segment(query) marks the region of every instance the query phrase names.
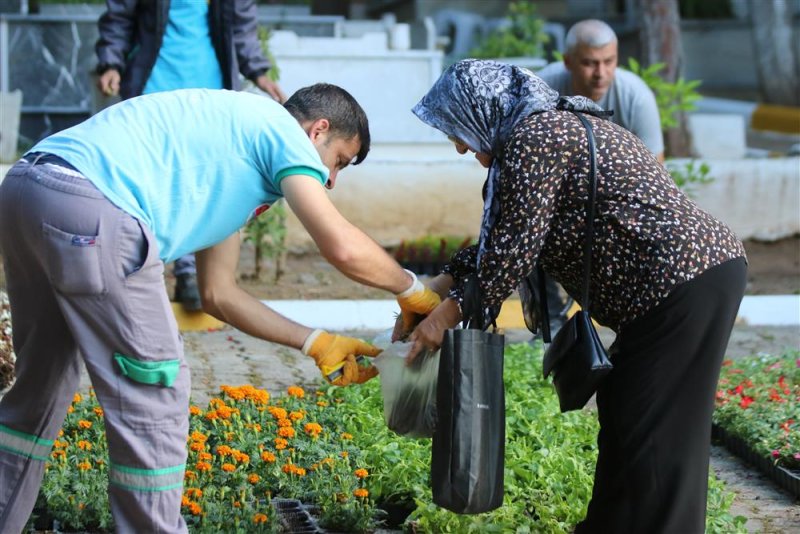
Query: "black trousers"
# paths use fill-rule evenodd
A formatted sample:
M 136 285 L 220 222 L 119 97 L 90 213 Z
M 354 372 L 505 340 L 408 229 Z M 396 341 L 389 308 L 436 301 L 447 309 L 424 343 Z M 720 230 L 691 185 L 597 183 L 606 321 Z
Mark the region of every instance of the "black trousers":
M 664 302 L 623 329 L 610 349 L 614 368 L 597 392 L 600 429 L 598 440 L 599 452 L 592 497 L 585 520 L 577 526 L 576 533 L 665 533 L 688 534 L 704 532 L 711 433 L 711 418 L 721 364 L 746 283 L 746 261 L 739 257 L 714 267 L 692 280 L 676 288 Z

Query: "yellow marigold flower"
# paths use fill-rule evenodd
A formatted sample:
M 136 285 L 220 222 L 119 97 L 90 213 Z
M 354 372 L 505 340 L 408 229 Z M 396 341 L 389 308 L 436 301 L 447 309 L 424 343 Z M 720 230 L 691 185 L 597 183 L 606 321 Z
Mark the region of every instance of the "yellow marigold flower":
M 203 461 L 211 461 L 213 457 L 211 453 L 207 452 L 202 452 L 198 454 L 198 460 Z
M 350 454 L 346 451 L 342 451 L 340 454 L 342 458 L 347 458 L 349 455 Z
M 202 509 L 200 505 L 196 503 L 192 502 L 189 506 L 190 512 L 193 515 L 198 516 L 202 514 Z
M 293 421 L 298 421 L 304 418 L 304 413 L 301 411 L 293 411 L 289 413 L 289 418 Z
M 70 405 L 67 409 L 67 413 L 70 414 L 74 413 L 74 409 L 73 406 Z
M 266 451 L 265 451 L 261 453 L 261 459 L 266 462 L 270 463 L 274 463 L 276 460 L 276 458 L 274 454 L 270 452 Z
M 362 479 L 366 478 L 369 474 L 367 470 L 363 468 L 359 468 L 354 471 L 354 474 L 357 478 Z
M 89 470 L 92 466 L 90 462 L 86 461 L 85 461 L 78 463 L 78 468 L 83 471 Z
M 93 408 L 93 412 L 99 417 L 103 417 L 104 413 L 103 409 L 101 407 L 97 406 Z
M 248 476 L 248 482 L 252 483 L 250 484 L 255 484 L 259 482 L 260 478 L 258 474 L 253 473 Z
M 321 401 L 317 401 L 317 406 L 322 407 L 326 407 L 329 405 L 328 402 L 319 400 Z
M 192 441 L 201 442 L 206 442 L 208 438 L 207 437 L 206 435 L 201 432 L 195 430 L 191 433 L 190 437 Z
M 85 420 L 80 420 L 78 423 L 78 427 L 82 429 L 88 429 L 92 427 L 92 422 Z
M 358 498 L 364 498 L 368 497 L 369 493 L 368 489 L 362 488 L 358 488 L 353 491 L 353 495 Z
M 282 427 L 278 429 L 278 434 L 280 437 L 287 438 L 291 438 L 295 436 L 295 430 L 291 427 Z
M 301 477 L 306 475 L 306 469 L 302 468 L 296 468 L 294 473 Z
M 80 449 L 88 451 L 92 449 L 92 444 L 89 442 L 85 440 L 79 440 L 77 444 Z
M 285 419 L 287 416 L 287 412 L 285 409 L 278 407 L 270 407 L 269 410 L 270 414 L 273 415 L 274 418 L 279 419 Z
M 253 516 L 252 520 L 254 524 L 263 524 L 267 522 L 269 517 L 265 514 L 261 513 L 257 513 Z
M 204 443 L 200 442 L 192 442 L 190 445 L 190 449 L 193 451 L 198 452 L 204 450 L 205 446 Z
M 193 405 L 191 405 L 189 409 L 189 413 L 193 416 L 197 416 L 202 414 L 202 409 L 197 406 Z
M 73 399 L 73 403 L 78 403 L 82 401 L 82 397 L 79 393 L 75 393 Z
M 290 427 L 292 426 L 292 422 L 290 419 L 286 418 L 281 418 L 283 419 L 279 419 L 277 423 L 279 427 Z
M 303 389 L 301 387 L 295 386 L 290 386 L 287 390 L 288 395 L 292 397 L 300 398 L 304 398 L 305 393 Z
M 314 437 L 318 437 L 322 430 L 322 426 L 317 423 L 307 423 L 304 427 L 304 431 L 308 434 Z
M 221 467 L 223 471 L 228 472 L 233 472 L 236 468 L 234 464 L 228 463 L 224 463 Z
M 64 432 L 63 429 L 59 430 L 58 437 L 63 437 L 64 433 Z
M 345 432 L 341 434 L 341 439 L 346 440 L 352 440 L 353 438 L 354 437 L 350 434 L 346 432 Z
M 280 438 L 276 438 L 274 441 L 276 450 L 280 450 L 285 449 L 288 445 L 288 441 L 284 439 Z
M 197 462 L 196 467 L 197 471 L 211 471 L 212 467 L 210 463 L 199 461 L 201 462 Z

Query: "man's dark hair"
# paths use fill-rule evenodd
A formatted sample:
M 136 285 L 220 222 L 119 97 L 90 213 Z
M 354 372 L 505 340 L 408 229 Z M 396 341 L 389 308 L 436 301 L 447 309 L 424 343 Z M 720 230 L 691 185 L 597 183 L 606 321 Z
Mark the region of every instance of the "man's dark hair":
M 350 93 L 335 85 L 324 83 L 320 83 L 297 90 L 283 105 L 300 123 L 311 122 L 324 118 L 330 122 L 330 135 L 348 140 L 358 136 L 361 144 L 360 149 L 353 164 L 358 164 L 365 159 L 370 148 L 370 134 L 367 116 L 362 108 Z

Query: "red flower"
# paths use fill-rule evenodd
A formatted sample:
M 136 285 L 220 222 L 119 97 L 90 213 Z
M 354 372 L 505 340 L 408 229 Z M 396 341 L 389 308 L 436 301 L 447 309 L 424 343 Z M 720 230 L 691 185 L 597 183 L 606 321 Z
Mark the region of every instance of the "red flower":
M 745 387 L 741 384 L 734 389 L 734 393 L 737 394 L 742 394 L 744 388 Z
M 749 396 L 743 396 L 742 401 L 741 399 L 740 405 L 742 409 L 746 409 L 754 402 L 754 398 Z
M 722 366 L 728 366 L 732 365 L 733 361 L 729 359 L 722 361 Z
M 773 458 L 776 458 L 780 456 L 780 454 L 779 450 L 775 449 L 776 450 L 773 450 L 771 454 Z
M 784 402 L 785 399 L 782 398 L 775 388 L 770 388 L 769 392 L 769 396 L 770 400 L 777 402 Z

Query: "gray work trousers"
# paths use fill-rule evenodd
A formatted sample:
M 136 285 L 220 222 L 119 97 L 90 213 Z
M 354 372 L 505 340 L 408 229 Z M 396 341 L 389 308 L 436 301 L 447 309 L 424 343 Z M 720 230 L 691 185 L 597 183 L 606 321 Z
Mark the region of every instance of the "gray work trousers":
M 163 281 L 163 265 L 150 229 L 111 203 L 87 179 L 65 173 L 46 163 L 20 161 L 11 169 L 0 187 L 0 251 L 4 259 L 12 317 L 14 349 L 17 355 L 15 384 L 0 401 L 0 534 L 21 532 L 33 508 L 51 449 L 79 383 L 79 357 L 83 358 L 98 400 L 103 409 L 109 452 L 109 502 L 118 533 L 187 532 L 180 510 L 186 455 L 190 378 L 181 341 Z M 148 383 L 136 369 L 171 369 L 162 382 Z

